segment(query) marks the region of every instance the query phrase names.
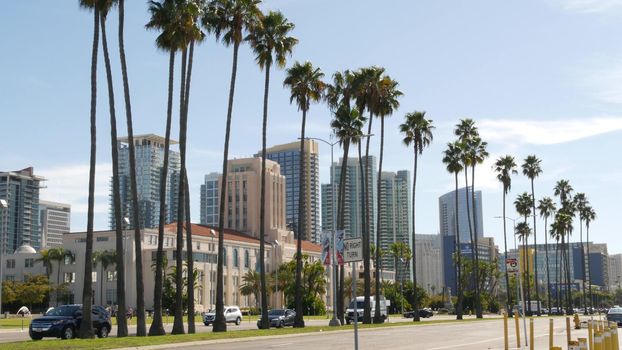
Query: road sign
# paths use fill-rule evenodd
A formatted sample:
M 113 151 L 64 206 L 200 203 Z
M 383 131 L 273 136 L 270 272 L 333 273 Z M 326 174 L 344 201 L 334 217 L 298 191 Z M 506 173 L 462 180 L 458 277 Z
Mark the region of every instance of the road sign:
M 343 254 L 343 258 L 344 262 L 349 262 L 362 261 L 363 259 L 362 238 L 354 238 L 352 239 L 347 239 L 343 240 L 344 246 Z
M 519 271 L 518 260 L 514 258 L 510 258 L 506 259 L 506 269 L 508 273 L 514 273 Z

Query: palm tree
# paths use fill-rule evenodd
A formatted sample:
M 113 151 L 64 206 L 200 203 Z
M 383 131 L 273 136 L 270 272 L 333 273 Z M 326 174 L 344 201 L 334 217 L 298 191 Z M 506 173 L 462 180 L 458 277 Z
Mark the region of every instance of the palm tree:
M 590 308 L 593 309 L 593 299 L 591 282 L 591 278 L 590 259 L 589 260 L 590 252 L 590 248 L 589 231 L 590 223 L 596 219 L 596 213 L 594 209 L 590 206 L 586 206 L 580 214 L 586 226 L 586 232 L 587 252 L 588 258 L 587 263 L 588 275 L 587 279 L 589 288 Z
M 217 40 L 221 40 L 225 46 L 233 45 L 232 69 L 230 81 L 223 157 L 222 178 L 219 212 L 219 230 L 217 278 L 216 314 L 213 332 L 219 332 L 226 331 L 226 322 L 224 316 L 223 266 L 224 238 L 225 197 L 228 174 L 228 161 L 229 145 L 237 69 L 238 54 L 239 46 L 245 40 L 244 32 L 251 32 L 263 16 L 258 6 L 261 0 L 214 0 L 209 3 L 202 19 L 203 25 L 207 32 L 214 34 Z
M 528 281 L 530 273 L 529 272 L 529 265 L 528 261 L 529 255 L 527 251 L 528 249 L 528 238 L 531 233 L 531 229 L 526 221 L 517 224 L 515 228 L 515 235 L 517 235 L 519 239 L 519 243 L 522 239 L 523 245 L 523 269 L 526 276 L 526 281 Z M 527 312 L 531 313 L 531 310 L 529 306 L 526 307 L 530 310 Z M 529 286 L 527 286 L 527 291 L 529 290 Z M 526 300 L 530 300 L 528 296 Z M 525 302 L 523 299 L 523 306 Z
M 531 184 L 532 210 L 534 214 L 533 219 L 534 252 L 534 279 L 536 296 L 537 306 L 537 315 L 541 315 L 541 311 L 539 289 L 537 271 L 538 264 L 537 253 L 537 240 L 536 217 L 536 209 L 534 185 L 534 179 L 542 173 L 541 164 L 541 160 L 534 155 L 528 155 L 525 159 L 522 165 L 523 175 L 527 176 L 530 180 Z
M 242 276 L 242 284 L 240 287 L 240 293 L 244 296 L 254 295 L 257 310 L 260 308 L 260 300 L 262 305 L 263 305 L 265 297 L 262 296 L 261 291 L 263 288 L 262 283 L 262 279 L 260 273 L 250 270 Z M 265 329 L 269 328 L 269 326 Z
M 412 267 L 413 285 L 416 290 L 417 284 L 416 261 L 416 227 L 415 223 L 416 215 L 416 189 L 418 156 L 422 154 L 424 148 L 429 146 L 432 142 L 433 138 L 432 132 L 435 127 L 432 124 L 433 120 L 425 118 L 425 111 L 422 112 L 416 111 L 415 112 L 406 114 L 404 123 L 400 125 L 400 132 L 404 135 L 403 142 L 407 147 L 412 144 L 414 152 L 413 181 L 412 196 L 412 221 L 413 225 L 412 258 Z M 420 321 L 418 310 L 418 298 L 414 298 L 413 302 L 414 314 L 414 322 Z
M 557 265 L 556 274 L 556 307 L 558 311 L 561 310 L 562 305 L 561 300 L 561 294 L 562 272 L 562 263 L 563 259 L 560 259 L 560 246 L 561 238 L 563 234 L 558 230 L 558 226 L 555 223 L 555 216 L 550 228 L 550 235 L 552 239 L 556 241 L 555 248 L 555 260 Z
M 140 216 L 136 172 L 136 166 L 135 147 L 133 135 L 133 126 L 130 94 L 124 43 L 124 0 L 118 0 L 119 12 L 119 20 L 118 39 L 124 94 L 128 140 L 130 180 L 132 213 L 131 217 L 134 230 L 135 253 L 136 259 L 135 267 L 136 275 L 136 286 L 137 298 L 136 302 L 137 324 L 137 336 L 145 336 L 146 334 L 143 273 L 142 256 L 142 243 L 140 231 Z
M 561 236 L 562 259 L 564 260 L 564 264 L 566 268 L 567 286 L 566 291 L 566 295 L 568 311 L 571 309 L 571 301 L 569 284 L 570 282 L 569 259 L 569 246 L 566 246 L 566 238 L 568 238 L 571 230 L 572 230 L 572 222 L 568 223 L 568 217 L 572 218 L 574 215 L 573 203 L 571 202 L 573 189 L 568 180 L 562 179 L 557 182 L 554 188 L 554 195 L 559 197 L 561 207 L 556 216 L 555 222 L 559 227 L 558 231 Z
M 444 152 L 444 156 L 442 161 L 446 166 L 446 170 L 450 173 L 454 174 L 455 182 L 455 218 L 455 236 L 456 268 L 457 272 L 456 281 L 456 288 L 457 300 L 456 311 L 457 319 L 463 319 L 463 309 L 462 307 L 463 297 L 461 281 L 461 248 L 458 214 L 458 176 L 461 171 L 466 170 L 463 166 L 461 157 L 462 151 L 462 144 L 457 140 L 456 142 L 447 144 L 447 148 Z
M 248 41 L 256 56 L 256 61 L 260 68 L 265 70 L 264 100 L 263 109 L 262 140 L 262 159 L 261 182 L 260 209 L 260 265 L 262 314 L 261 317 L 261 328 L 265 329 L 269 328 L 266 281 L 264 256 L 265 252 L 265 198 L 266 154 L 268 109 L 268 101 L 271 65 L 275 62 L 279 68 L 285 68 L 286 58 L 291 55 L 292 51 L 298 40 L 289 34 L 294 28 L 294 24 L 288 21 L 282 13 L 278 11 L 270 11 L 261 21 L 261 25 L 257 26 L 254 30 L 250 32 L 246 39 Z
M 516 211 L 518 214 L 524 217 L 524 223 L 527 224 L 527 218 L 532 214 L 531 209 L 532 211 L 533 202 L 532 198 L 526 191 L 518 196 L 514 203 Z M 531 300 L 530 291 L 530 279 L 528 254 L 526 252 L 528 248 L 528 244 L 524 244 L 524 260 L 525 268 L 524 272 L 525 276 L 525 289 L 527 300 Z M 527 306 L 527 311 L 530 315 L 532 314 L 531 303 L 529 302 Z M 518 224 L 517 229 L 518 231 Z
M 97 86 L 97 61 L 99 38 L 100 14 L 100 10 L 96 3 L 96 0 L 79 0 L 80 7 L 93 10 L 94 16 L 91 68 L 91 92 L 90 115 L 90 156 L 89 179 L 89 190 L 87 216 L 87 230 L 85 246 L 85 261 L 83 292 L 83 298 L 85 321 L 88 321 L 88 327 L 82 327 L 84 335 L 90 339 L 94 336 L 91 324 L 91 303 L 90 303 L 92 292 L 92 275 L 93 233 L 94 211 L 96 151 L 96 108 Z
M 371 284 L 370 253 L 371 233 L 369 193 L 370 187 L 368 173 L 369 175 L 369 154 L 370 138 L 368 137 L 366 142 L 365 161 L 365 168 L 362 172 L 363 192 L 362 204 L 363 203 L 363 228 L 364 282 L 364 312 L 363 323 L 367 324 L 371 323 L 371 310 L 370 306 Z M 352 82 L 352 88 L 357 108 L 362 115 L 366 108 L 370 115 L 368 119 L 369 121 L 367 135 L 371 135 L 373 118 L 378 97 L 379 83 L 384 72 L 384 68 L 374 67 L 363 68 L 353 73 Z
M 544 218 L 545 222 L 544 226 L 545 230 L 545 252 L 547 283 L 547 306 L 550 313 L 551 307 L 551 295 L 550 290 L 551 286 L 550 279 L 549 263 L 548 250 L 548 218 L 554 215 L 556 207 L 553 201 L 550 197 L 546 197 L 538 201 L 538 210 L 542 218 Z M 535 229 L 534 234 L 535 236 Z
M 156 39 L 156 46 L 160 49 L 169 53 L 169 69 L 167 115 L 162 173 L 160 177 L 160 192 L 158 236 L 158 245 L 156 257 L 156 269 L 154 295 L 154 314 L 152 323 L 149 330 L 149 335 L 164 335 L 165 331 L 163 327 L 162 318 L 162 304 L 163 278 L 164 274 L 162 269 L 164 258 L 163 244 L 164 238 L 164 226 L 166 222 L 166 198 L 170 140 L 170 135 L 172 120 L 174 70 L 176 53 L 180 48 L 183 38 L 178 28 L 180 19 L 178 5 L 180 4 L 175 0 L 162 0 L 162 2 L 154 1 L 149 1 L 149 10 L 151 17 L 149 21 L 145 26 L 148 29 L 154 29 L 159 31 L 160 33 Z
M 185 212 L 189 210 L 186 206 L 186 149 L 188 109 L 190 85 L 194 50 L 194 44 L 203 40 L 204 35 L 198 25 L 198 20 L 201 10 L 195 1 L 185 1 L 178 4 L 177 13 L 178 18 L 175 29 L 179 36 L 178 48 L 182 51 L 180 97 L 180 126 L 179 133 L 180 155 L 180 169 L 178 187 L 177 223 L 176 266 L 175 282 L 176 288 L 176 305 L 183 305 L 183 288 L 184 284 L 183 277 L 183 232 Z M 183 316 L 184 309 L 177 307 L 175 311 L 172 334 L 184 334 Z M 188 288 L 189 301 L 188 305 L 189 325 L 189 332 L 194 334 L 194 288 Z M 186 233 L 188 271 L 193 271 L 191 227 L 187 226 Z M 188 273 L 187 286 L 194 286 L 194 273 Z
M 384 131 L 385 117 L 390 116 L 399 106 L 398 98 L 402 96 L 402 92 L 397 89 L 398 83 L 385 74 L 380 81 L 380 88 L 378 91 L 378 96 L 377 103 L 374 114 L 380 117 L 381 126 L 380 137 L 380 148 L 378 174 L 382 173 L 384 145 Z M 382 196 L 382 181 L 380 174 L 377 181 L 377 205 L 380 209 Z M 374 323 L 383 323 L 380 312 L 380 307 L 375 307 Z M 380 279 L 376 278 L 375 291 L 376 300 L 380 300 Z M 380 241 L 379 226 L 376 229 L 376 245 L 380 248 Z M 381 221 L 381 211 L 378 209 L 377 218 L 377 226 Z M 378 262 L 381 263 L 377 256 Z
M 507 242 L 506 215 L 506 197 L 511 189 L 511 176 L 518 174 L 516 168 L 517 166 L 513 156 L 507 155 L 497 159 L 494 166 L 494 170 L 497 174 L 497 179 L 503 184 L 503 221 L 504 243 L 504 258 L 507 262 L 508 257 Z M 507 300 L 507 309 L 510 310 L 512 303 L 508 272 L 506 267 L 505 272 Z
M 302 275 L 302 236 L 305 231 L 304 222 L 302 215 L 305 209 L 304 203 L 305 169 L 305 140 L 306 118 L 311 102 L 316 102 L 321 100 L 325 88 L 325 84 L 322 80 L 324 75 L 319 68 L 314 67 L 310 62 L 300 63 L 295 61 L 294 65 L 286 70 L 286 76 L 283 85 L 291 90 L 290 103 L 295 101 L 300 111 L 302 111 L 302 117 L 300 143 L 300 166 L 299 192 L 300 194 L 298 211 L 299 213 L 297 243 L 295 284 L 296 286 L 295 303 L 296 319 L 295 317 L 294 327 L 304 327 L 302 299 L 302 283 L 301 279 Z
M 402 271 L 406 270 L 406 266 L 412 257 L 412 252 L 410 248 L 406 243 L 398 241 L 391 244 L 389 248 L 389 253 L 393 256 L 394 260 L 394 266 L 396 274 L 396 280 L 397 282 L 398 268 L 398 261 L 403 264 Z M 403 272 L 399 275 L 401 277 L 399 282 L 401 287 L 403 287 L 403 278 L 404 274 Z M 403 306 L 403 299 L 401 303 Z M 415 308 L 415 315 L 417 312 Z M 403 295 L 400 296 L 403 298 Z
M 576 209 L 579 215 L 580 231 L 580 237 L 581 259 L 581 266 L 585 266 L 585 259 L 583 239 L 582 229 L 583 225 L 583 216 L 582 214 L 589 205 L 589 201 L 584 193 L 577 193 L 573 199 Z M 582 270 L 582 301 L 585 315 L 588 315 L 587 305 L 586 298 L 586 280 L 585 267 Z
M 105 278 L 105 273 L 108 268 L 116 263 L 116 251 L 110 250 L 105 250 L 103 251 L 95 251 L 93 255 L 93 261 L 94 265 L 99 264 L 101 268 L 100 281 L 100 291 L 101 305 L 104 305 L 104 287 L 103 289 Z
M 475 290 L 476 296 L 475 300 L 476 318 L 483 318 L 481 302 L 479 277 L 480 279 L 479 268 L 480 268 L 479 259 L 478 230 L 476 217 L 475 198 L 475 166 L 478 164 L 482 164 L 489 155 L 488 151 L 486 150 L 487 142 L 482 141 L 479 136 L 471 138 L 467 147 L 468 156 L 472 174 L 471 179 L 471 195 L 473 222 L 473 244 L 471 244 L 472 251 L 474 254 L 475 262 L 474 266 L 475 282 Z
M 471 165 L 472 159 L 472 152 L 473 140 L 479 136 L 479 132 L 472 119 L 466 118 L 468 119 L 461 119 L 459 123 L 455 126 L 454 135 L 458 137 L 458 141 L 462 144 L 462 160 L 465 171 L 464 175 L 465 179 L 466 193 L 465 191 L 466 199 L 466 204 L 468 222 L 471 241 L 474 242 L 474 234 L 471 220 L 472 220 L 469 198 L 469 193 L 468 170 Z M 473 252 L 472 252 L 475 257 L 474 250 Z

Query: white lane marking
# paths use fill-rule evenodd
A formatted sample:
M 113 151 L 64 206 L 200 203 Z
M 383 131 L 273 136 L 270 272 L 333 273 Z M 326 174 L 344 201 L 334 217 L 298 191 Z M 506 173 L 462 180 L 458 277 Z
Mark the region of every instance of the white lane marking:
M 271 348 L 283 347 L 288 346 L 294 344 L 290 342 L 291 343 L 286 343 L 278 344 L 270 345 Z

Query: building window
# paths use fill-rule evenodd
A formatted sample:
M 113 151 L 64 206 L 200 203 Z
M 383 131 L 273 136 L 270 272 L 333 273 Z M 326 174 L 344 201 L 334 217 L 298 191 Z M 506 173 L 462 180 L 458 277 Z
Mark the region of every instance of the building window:
M 224 247 L 223 252 L 223 266 L 227 266 L 227 251 L 226 247 Z
M 96 271 L 92 271 L 92 282 L 95 283 L 97 282 L 97 273 Z
M 6 281 L 15 281 L 15 275 L 6 275 L 5 278 Z
M 75 283 L 76 272 L 65 272 L 64 275 L 64 282 L 67 283 Z
M 233 264 L 235 268 L 239 267 L 239 258 L 238 249 L 233 249 Z
M 7 270 L 8 269 L 14 269 L 15 267 L 15 260 L 13 259 L 8 259 L 6 263 Z
M 115 281 L 117 276 L 117 272 L 115 271 L 107 271 L 107 276 L 106 280 L 109 282 Z
M 117 296 L 116 289 L 107 289 L 106 292 L 106 304 L 109 305 L 115 305 L 117 302 Z
M 24 260 L 25 264 L 25 268 L 30 268 L 34 267 L 34 259 L 32 258 L 28 258 Z
M 244 266 L 245 268 L 249 268 L 250 264 L 250 259 L 248 250 L 245 250 L 244 253 Z
M 74 256 L 70 254 L 66 254 L 64 257 L 64 264 L 66 265 L 75 264 L 75 260 Z

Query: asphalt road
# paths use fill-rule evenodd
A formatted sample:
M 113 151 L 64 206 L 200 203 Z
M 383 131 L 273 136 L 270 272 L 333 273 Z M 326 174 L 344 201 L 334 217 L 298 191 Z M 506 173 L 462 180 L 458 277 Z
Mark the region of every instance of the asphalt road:
M 447 323 L 439 324 L 426 324 L 414 327 L 402 327 L 360 330 L 359 350 L 400 349 L 420 349 L 425 350 L 462 349 L 466 350 L 503 349 L 503 324 L 501 319 L 491 319 L 478 322 Z M 300 349 L 311 348 L 337 350 L 354 349 L 353 332 L 349 331 L 325 332 L 300 335 L 271 336 L 248 339 L 209 341 L 186 345 L 176 344 L 175 349 L 204 349 L 208 347 L 212 350 L 230 350 L 295 348 Z M 535 318 L 535 350 L 548 348 L 548 317 Z M 559 317 L 555 318 L 554 337 L 555 345 L 566 349 L 565 319 Z M 27 331 L 23 332 L 15 331 L 11 332 L 1 331 L 0 341 L 4 342 L 28 339 Z M 509 320 L 510 348 L 516 349 L 514 321 Z M 230 325 L 227 330 L 255 329 L 255 323 L 246 321 L 240 326 Z M 587 337 L 587 329 L 577 330 L 572 329 L 572 338 Z M 308 320 L 307 325 L 327 325 L 327 320 Z M 212 328 L 197 323 L 197 332 L 209 332 Z M 522 320 L 520 324 L 521 338 L 524 347 L 524 334 Z M 393 322 L 413 322 L 402 318 L 389 320 Z M 449 316 L 436 316 L 431 319 L 454 319 Z M 51 342 L 63 342 L 60 340 L 47 340 Z M 130 333 L 135 329 L 130 328 Z

